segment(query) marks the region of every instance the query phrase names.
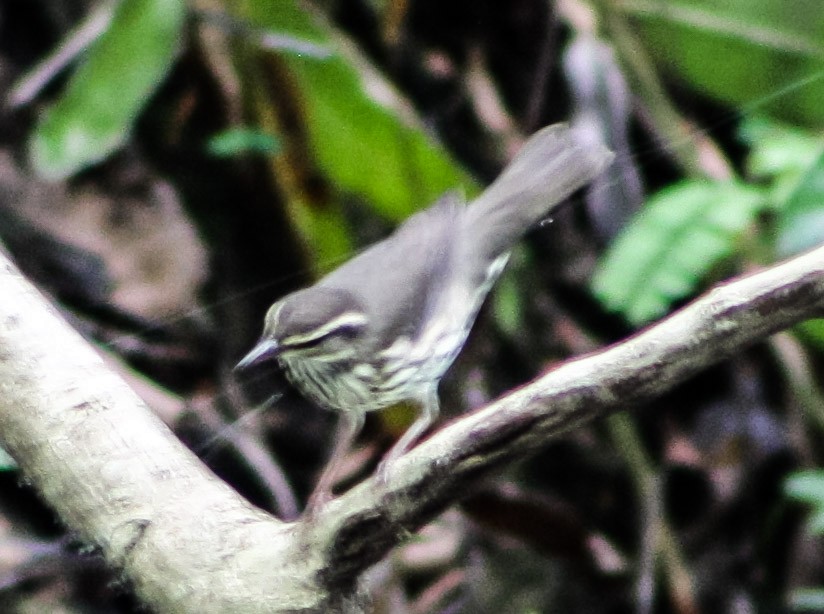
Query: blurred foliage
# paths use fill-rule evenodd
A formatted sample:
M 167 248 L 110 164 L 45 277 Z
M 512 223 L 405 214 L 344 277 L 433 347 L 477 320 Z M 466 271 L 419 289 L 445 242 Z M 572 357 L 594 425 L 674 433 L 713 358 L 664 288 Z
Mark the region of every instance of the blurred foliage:
M 124 144 L 137 118 L 170 69 L 180 44 L 180 37 L 186 5 L 182 0 L 131 0 L 118 4 L 109 27 L 96 43 L 73 75 L 63 94 L 45 114 L 31 137 L 30 155 L 33 166 L 42 177 L 54 180 L 65 178 L 103 159 Z
M 790 607 L 795 610 L 799 611 L 814 612 L 819 612 L 824 611 L 824 588 L 818 589 L 797 589 L 793 591 L 790 597 Z
M 811 508 L 807 522 L 807 531 L 812 535 L 819 536 L 824 535 L 824 470 L 809 470 L 792 473 L 785 482 L 785 494 L 791 500 L 802 503 Z M 793 589 L 790 598 L 790 605 L 794 610 L 820 612 L 824 607 L 824 587 L 819 588 L 811 588 Z
M 620 0 L 616 5 L 628 15 L 649 48 L 659 50 L 652 57 L 660 66 L 705 94 L 745 110 L 760 106 L 776 117 L 810 127 L 820 127 L 824 122 L 824 81 L 821 77 L 824 54 L 824 13 L 818 0 L 734 0 L 723 2 L 715 0 L 669 0 L 665 2 L 646 0 Z
M 334 47 L 337 53 L 322 61 L 291 56 L 287 58 L 289 68 L 296 80 L 313 151 L 323 171 L 341 188 L 366 198 L 376 211 L 390 220 L 399 221 L 438 198 L 442 193 L 457 186 L 473 187 L 474 183 L 460 168 L 448 152 L 427 135 L 413 107 L 340 32 L 333 36 L 329 29 L 300 7 L 296 0 L 259 0 L 249 4 L 245 18 L 261 27 Z
M 260 0 L 234 6 L 242 27 L 251 32 L 257 27 L 271 39 L 291 40 L 291 44 L 276 46 L 286 57 L 294 98 L 298 100 L 313 156 L 326 177 L 341 190 L 363 197 L 377 212 L 391 221 L 400 221 L 456 185 L 474 192 L 476 185 L 443 148 L 425 132 L 412 107 L 353 45 L 290 0 Z M 107 31 L 90 51 L 65 90 L 33 134 L 31 145 L 32 165 L 41 176 L 52 179 L 65 178 L 103 159 L 122 145 L 146 103 L 169 70 L 179 45 L 185 5 L 179 1 L 138 0 L 121 3 Z M 338 261 L 351 251 L 351 243 L 337 204 L 325 203 L 320 207 L 302 192 L 286 190 L 291 218 L 322 266 Z M 260 114 L 256 118 L 264 130 L 237 127 L 210 141 L 210 152 L 225 156 L 246 151 L 275 154 L 275 143 L 266 134 L 281 127 Z M 271 106 L 272 100 L 259 100 L 265 87 L 252 72 L 241 72 L 260 104 Z M 307 52 L 311 49 L 324 49 L 328 46 L 337 49 L 332 56 Z
M 750 182 L 730 181 L 687 180 L 664 189 L 650 198 L 644 208 L 623 230 L 604 255 L 593 277 L 592 290 L 607 308 L 620 313 L 632 324 L 639 325 L 666 313 L 673 302 L 688 297 L 720 260 L 737 254 L 737 243 L 747 228 L 753 228 L 758 213 L 769 210 L 775 215 L 775 223 L 761 238 L 770 245 L 770 253 L 786 257 L 824 242 L 824 140 L 797 128 L 780 124 L 761 117 L 745 122 L 741 130 L 743 139 L 751 148 L 746 165 L 752 177 Z M 816 329 L 818 324 L 812 323 L 808 326 Z
M 788 478 L 785 485 L 785 493 L 791 499 L 806 504 L 812 508 L 807 523 L 807 531 L 818 536 L 824 534 L 824 471 L 818 470 L 809 470 L 795 473 Z
M 776 203 L 785 202 L 796 187 L 800 179 L 820 153 L 824 144 L 820 136 L 791 124 L 780 123 L 763 116 L 756 116 L 745 119 L 740 130 L 743 142 L 750 148 L 745 164 L 748 175 L 758 179 L 767 179 L 772 192 L 771 200 Z
M 301 117 L 314 160 L 326 177 L 341 190 L 361 197 L 379 214 L 390 220 L 399 221 L 434 200 L 448 189 L 461 185 L 474 190 L 474 183 L 440 145 L 426 134 L 411 105 L 380 74 L 367 58 L 339 32 L 334 34 L 320 19 L 304 10 L 293 0 L 260 0 L 246 4 L 238 16 L 261 28 L 334 48 L 336 53 L 327 59 L 291 55 L 285 59 L 290 78 L 281 84 L 294 89 L 293 97 L 299 101 Z M 340 203 L 328 203 L 320 207 L 304 195 L 295 191 L 287 193 L 290 214 L 301 235 L 310 246 L 321 267 L 337 262 L 351 250 L 346 226 L 339 214 Z M 261 84 L 251 86 L 261 90 Z
M 748 172 L 755 180 L 766 181 L 765 189 L 777 215 L 775 247 L 778 256 L 786 257 L 810 248 L 824 241 L 824 143 L 824 139 L 787 124 L 781 124 L 761 118 L 755 118 L 744 122 L 741 132 L 743 139 L 751 148 L 746 164 Z
M 705 180 L 688 180 L 664 189 L 650 199 L 641 213 L 634 217 L 610 247 L 591 281 L 593 290 L 607 308 L 620 312 L 632 323 L 638 325 L 666 313 L 671 303 L 691 293 L 705 274 L 723 258 L 733 253 L 738 239 L 765 203 L 762 191 L 737 181 L 713 182 Z
M 776 247 L 779 256 L 789 256 L 821 244 L 824 239 L 824 182 L 824 146 L 821 146 L 819 155 L 807 169 L 789 196 L 783 203 L 778 215 Z
M 277 137 L 259 130 L 248 128 L 233 128 L 222 132 L 212 137 L 207 144 L 207 149 L 209 153 L 218 157 L 231 157 L 251 153 L 269 155 L 277 153 L 281 146 Z

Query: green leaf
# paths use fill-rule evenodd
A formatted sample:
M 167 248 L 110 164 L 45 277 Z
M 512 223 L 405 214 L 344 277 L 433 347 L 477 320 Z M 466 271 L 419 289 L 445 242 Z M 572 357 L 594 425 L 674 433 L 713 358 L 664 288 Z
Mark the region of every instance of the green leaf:
M 253 128 L 234 128 L 222 132 L 212 137 L 207 144 L 207 149 L 209 153 L 217 157 L 232 157 L 247 153 L 270 155 L 277 153 L 280 149 L 280 142 L 276 136 L 267 133 Z
M 400 220 L 437 199 L 443 192 L 462 185 L 472 191 L 476 186 L 472 180 L 440 145 L 426 133 L 412 106 L 386 81 L 353 44 L 312 19 L 294 0 L 262 0 L 249 5 L 249 19 L 261 27 L 298 38 L 321 44 L 338 52 L 324 61 L 313 57 L 299 58 L 293 54 L 284 57 L 303 95 L 304 112 L 312 148 L 323 171 L 343 190 L 363 197 L 382 215 L 391 220 Z
M 820 470 L 795 471 L 785 482 L 784 490 L 787 497 L 793 500 L 804 503 L 812 507 L 811 513 L 807 521 L 807 529 L 811 534 L 818 535 L 824 534 L 824 471 Z
M 623 314 L 631 323 L 638 325 L 665 313 L 672 302 L 688 295 L 711 267 L 733 251 L 737 239 L 764 204 L 763 191 L 738 182 L 715 183 L 701 180 L 681 182 L 656 194 L 622 232 L 600 261 L 592 282 L 592 290 L 606 308 Z
M 821 153 L 822 141 L 819 136 L 815 136 L 795 126 L 779 123 L 764 117 L 752 117 L 743 122 L 740 129 L 741 137 L 751 148 L 747 161 L 748 175 L 773 179 L 788 175 L 797 180 L 809 167 Z
M 794 329 L 800 335 L 802 339 L 820 349 L 824 349 L 824 319 L 816 318 L 799 323 Z
M 821 3 L 808 0 L 685 0 L 622 0 L 615 5 L 630 17 L 632 23 L 650 48 L 650 56 L 664 68 L 706 94 L 749 111 L 758 107 L 777 117 L 812 126 L 820 126 L 824 120 L 824 80 L 821 75 L 824 56 L 824 21 L 821 17 Z
M 791 499 L 820 507 L 824 507 L 824 470 L 815 469 L 795 472 L 785 481 L 784 488 L 785 494 Z
M 782 257 L 795 254 L 820 244 L 824 241 L 824 147 L 819 147 L 819 155 L 806 171 L 785 203 L 779 210 L 777 222 L 777 253 Z
M 740 131 L 742 139 L 751 147 L 746 163 L 748 174 L 755 178 L 768 180 L 767 188 L 771 205 L 778 217 L 779 224 L 790 224 L 794 214 L 787 215 L 788 204 L 797 190 L 802 179 L 822 153 L 824 143 L 821 138 L 796 127 L 776 122 L 764 117 L 752 117 L 743 122 Z M 795 232 L 790 228 L 785 226 L 783 240 L 779 238 L 779 243 L 784 243 L 784 249 L 789 252 L 791 248 L 788 241 Z
M 30 140 L 29 153 L 32 165 L 40 176 L 54 180 L 67 177 L 103 159 L 123 144 L 140 112 L 151 95 L 163 80 L 173 63 L 185 14 L 185 3 L 181 0 L 131 0 L 119 3 L 109 28 L 91 49 L 83 62 L 72 76 L 65 92 L 42 118 Z

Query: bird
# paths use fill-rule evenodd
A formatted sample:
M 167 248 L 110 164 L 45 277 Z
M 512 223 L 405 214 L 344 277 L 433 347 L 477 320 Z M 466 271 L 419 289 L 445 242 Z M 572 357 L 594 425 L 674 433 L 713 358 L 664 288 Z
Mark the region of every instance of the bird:
M 337 468 L 362 427 L 367 414 L 407 401 L 421 407 L 416 419 L 385 456 L 378 468 L 378 477 L 385 480 L 388 468 L 420 438 L 439 416 L 438 384 L 461 350 L 487 294 L 503 270 L 513 247 L 528 230 L 549 216 L 553 208 L 599 175 L 614 157 L 606 147 L 563 123 L 545 127 L 530 137 L 498 177 L 481 195 L 467 204 L 458 191 L 447 192 L 431 206 L 411 216 L 389 236 L 358 254 L 310 286 L 279 298 L 266 313 L 262 338 L 238 364 L 239 369 L 275 359 L 298 391 L 322 407 L 336 411 L 340 416 L 333 449 L 306 508 L 315 511 L 330 499 Z

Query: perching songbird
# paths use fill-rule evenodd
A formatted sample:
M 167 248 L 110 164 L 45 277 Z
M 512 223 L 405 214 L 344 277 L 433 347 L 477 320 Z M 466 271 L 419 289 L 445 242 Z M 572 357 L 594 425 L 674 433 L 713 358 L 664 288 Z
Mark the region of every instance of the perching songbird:
M 321 406 L 340 412 L 340 426 L 332 454 L 308 506 L 313 509 L 329 498 L 336 469 L 363 424 L 365 414 L 408 400 L 421 406 L 420 415 L 389 452 L 380 467 L 385 469 L 411 446 L 435 420 L 439 414 L 438 383 L 463 347 L 484 299 L 502 271 L 516 242 L 565 198 L 597 176 L 614 157 L 604 146 L 586 142 L 575 130 L 557 123 L 534 134 L 490 187 L 468 205 L 457 193 L 448 193 L 427 209 L 410 217 L 393 234 L 359 254 L 312 285 L 278 300 L 267 312 L 262 339 L 239 364 L 241 368 L 276 357 L 294 387 Z

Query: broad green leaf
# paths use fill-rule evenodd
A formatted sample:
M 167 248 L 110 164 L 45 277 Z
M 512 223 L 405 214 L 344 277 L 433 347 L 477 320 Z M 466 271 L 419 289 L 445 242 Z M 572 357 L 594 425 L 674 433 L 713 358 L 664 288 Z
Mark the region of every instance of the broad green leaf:
M 103 159 L 123 144 L 140 112 L 153 92 L 163 80 L 173 63 L 185 14 L 185 3 L 181 0 L 130 0 L 119 3 L 110 26 L 93 47 L 71 78 L 64 93 L 42 118 L 30 140 L 30 159 L 38 175 L 51 180 L 64 178 Z
M 778 211 L 777 228 L 777 252 L 779 256 L 789 256 L 818 245 L 824 242 L 824 147 L 819 147 L 820 152 L 816 160 L 810 165 L 785 203 Z
M 771 205 L 779 216 L 783 216 L 787 204 L 791 199 L 791 195 L 797 190 L 802 179 L 822 153 L 824 142 L 819 136 L 815 136 L 795 126 L 779 123 L 764 117 L 752 117 L 743 122 L 740 131 L 743 141 L 751 147 L 746 163 L 748 176 L 767 181 L 767 188 Z
M 301 105 L 296 109 L 314 158 L 313 162 L 342 194 L 355 195 L 389 220 L 398 221 L 432 202 L 446 190 L 459 186 L 474 190 L 474 184 L 443 148 L 427 134 L 412 108 L 379 74 L 357 48 L 294 0 L 258 0 L 240 4 L 237 16 L 260 30 L 302 41 L 332 52 L 328 57 L 290 53 L 280 55 L 278 70 L 287 73 L 284 80 L 290 96 Z M 320 270 L 350 254 L 350 239 L 339 199 L 332 198 L 320 204 L 306 199 L 298 192 L 288 197 L 288 210 L 297 230 L 310 248 Z
M 747 173 L 754 177 L 774 179 L 781 176 L 790 175 L 796 180 L 804 173 L 820 154 L 822 149 L 822 140 L 820 136 L 816 136 L 795 126 L 781 123 L 762 117 L 752 117 L 743 122 L 740 129 L 742 139 L 751 149 L 746 160 Z
M 323 171 L 343 190 L 363 197 L 381 214 L 391 220 L 401 220 L 420 208 L 429 204 L 447 190 L 461 185 L 472 190 L 475 184 L 442 147 L 427 134 L 408 101 L 404 100 L 353 45 L 304 12 L 294 0 L 262 0 L 248 4 L 248 18 L 261 27 L 324 45 L 337 51 L 328 59 L 284 57 L 303 94 L 304 111 L 313 150 Z
M 715 183 L 701 180 L 681 182 L 656 194 L 622 232 L 599 263 L 592 284 L 593 292 L 608 309 L 621 313 L 629 322 L 638 325 L 665 313 L 672 302 L 688 295 L 712 266 L 733 251 L 736 240 L 764 204 L 763 191 L 737 182 Z
M 763 109 L 774 116 L 812 126 L 821 126 L 824 121 L 824 75 L 822 65 L 824 58 L 824 13 L 820 0 L 665 0 L 621 0 L 615 5 L 627 15 L 650 49 L 650 56 L 664 68 L 706 94 L 746 110 Z

